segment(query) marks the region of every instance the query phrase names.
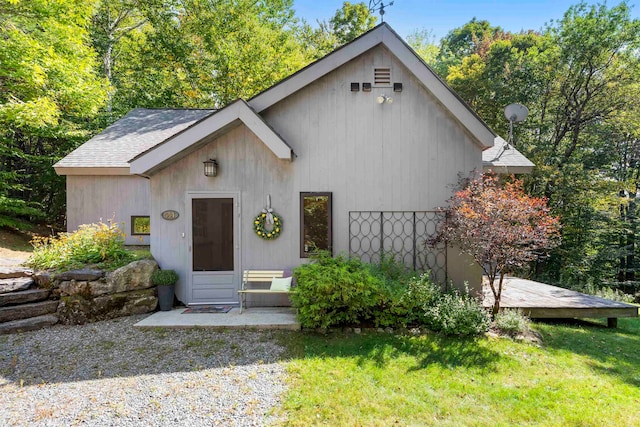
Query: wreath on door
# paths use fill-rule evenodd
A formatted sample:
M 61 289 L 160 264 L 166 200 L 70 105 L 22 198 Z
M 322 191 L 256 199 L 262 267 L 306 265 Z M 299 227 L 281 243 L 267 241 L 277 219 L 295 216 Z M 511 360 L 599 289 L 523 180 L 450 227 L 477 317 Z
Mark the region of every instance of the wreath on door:
M 271 205 L 270 194 L 267 198 L 267 205 L 258 216 L 255 217 L 254 222 L 254 231 L 257 236 L 265 240 L 272 240 L 278 237 L 282 230 L 282 220 L 278 215 L 274 213 Z

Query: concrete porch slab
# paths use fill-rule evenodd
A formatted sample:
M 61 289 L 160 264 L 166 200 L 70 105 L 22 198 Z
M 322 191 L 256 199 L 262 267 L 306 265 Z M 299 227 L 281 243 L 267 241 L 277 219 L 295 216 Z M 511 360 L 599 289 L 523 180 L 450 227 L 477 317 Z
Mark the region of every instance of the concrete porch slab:
M 139 328 L 186 328 L 195 327 L 219 329 L 271 329 L 300 330 L 300 325 L 297 321 L 295 311 L 288 307 L 260 307 L 244 309 L 241 315 L 238 308 L 234 308 L 227 313 L 193 313 L 183 314 L 187 307 L 183 307 L 167 311 L 156 312 L 133 326 Z

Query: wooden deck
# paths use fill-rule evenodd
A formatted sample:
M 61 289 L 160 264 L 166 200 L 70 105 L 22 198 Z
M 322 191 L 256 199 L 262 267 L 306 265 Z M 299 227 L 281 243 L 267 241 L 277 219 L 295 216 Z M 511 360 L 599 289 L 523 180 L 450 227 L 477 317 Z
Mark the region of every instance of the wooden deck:
M 609 326 L 616 327 L 617 318 L 624 317 L 638 317 L 638 306 L 614 301 L 561 288 L 530 280 L 508 277 L 504 281 L 501 305 L 502 308 L 514 308 L 521 309 L 525 315 L 531 318 L 607 318 Z M 488 284 L 484 286 L 484 305 L 490 308 L 493 304 L 493 296 Z

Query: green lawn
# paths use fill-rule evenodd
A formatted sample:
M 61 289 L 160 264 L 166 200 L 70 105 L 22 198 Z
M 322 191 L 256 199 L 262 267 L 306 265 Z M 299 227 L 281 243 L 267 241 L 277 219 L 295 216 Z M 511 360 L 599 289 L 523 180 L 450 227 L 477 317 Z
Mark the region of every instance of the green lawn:
M 539 323 L 533 326 L 544 336 L 544 345 L 539 347 L 506 339 L 461 339 L 430 335 L 413 337 L 378 333 L 318 335 L 289 336 L 291 385 L 283 404 L 290 425 L 339 425 L 362 426 L 421 425 L 456 426 L 502 426 L 525 425 L 558 426 L 640 426 L 640 319 L 620 319 L 618 329 L 607 329 L 602 326 L 585 324 L 559 325 Z

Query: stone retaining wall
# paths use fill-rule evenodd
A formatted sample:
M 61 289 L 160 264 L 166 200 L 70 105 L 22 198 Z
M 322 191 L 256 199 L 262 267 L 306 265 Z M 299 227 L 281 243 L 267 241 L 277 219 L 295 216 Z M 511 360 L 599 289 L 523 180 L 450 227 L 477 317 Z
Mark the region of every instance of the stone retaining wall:
M 158 266 L 154 260 L 139 260 L 111 272 L 94 269 L 75 270 L 57 274 L 46 272 L 34 272 L 25 268 L 0 268 L 0 333 L 9 333 L 17 331 L 34 329 L 59 322 L 65 324 L 81 324 L 135 314 L 142 314 L 154 311 L 158 304 L 156 288 L 152 285 L 151 276 Z
M 64 324 L 80 324 L 130 315 L 147 313 L 155 310 L 157 306 L 157 292 L 151 281 L 151 275 L 159 267 L 154 260 L 140 260 L 111 272 L 106 273 L 100 270 L 77 270 L 61 273 L 52 278 L 37 276 L 36 281 L 43 287 L 50 286 L 53 295 L 59 296 L 60 300 L 57 312 L 60 322 Z

